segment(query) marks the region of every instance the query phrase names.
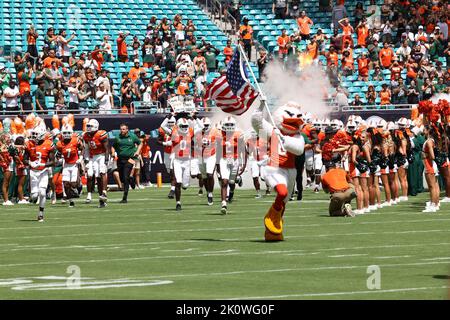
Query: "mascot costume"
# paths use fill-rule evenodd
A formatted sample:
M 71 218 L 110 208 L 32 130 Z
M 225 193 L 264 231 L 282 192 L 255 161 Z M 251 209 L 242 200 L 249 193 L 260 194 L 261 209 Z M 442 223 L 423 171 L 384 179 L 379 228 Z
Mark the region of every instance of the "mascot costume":
M 285 105 L 278 107 L 273 114 L 273 118 L 275 127 L 265 120 L 264 121 L 262 110 L 263 102 L 260 109 L 256 110 L 252 115 L 252 125 L 254 129 L 262 137 L 270 137 L 270 155 L 269 162 L 265 170 L 265 180 L 277 193 L 276 199 L 268 211 L 264 219 L 265 229 L 265 241 L 283 241 L 283 216 L 286 204 L 293 190 L 296 179 L 295 157 L 303 154 L 305 142 L 300 132 L 300 128 L 303 123 L 301 111 L 298 104 L 291 102 Z

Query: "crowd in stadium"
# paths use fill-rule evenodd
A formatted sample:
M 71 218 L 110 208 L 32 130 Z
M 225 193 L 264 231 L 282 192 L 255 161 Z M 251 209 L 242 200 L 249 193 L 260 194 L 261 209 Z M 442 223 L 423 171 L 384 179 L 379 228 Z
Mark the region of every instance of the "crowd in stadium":
M 302 10 L 297 14 L 292 11 L 293 4 L 286 0 L 274 1 L 273 12 L 277 18 L 295 18 L 299 29 L 290 35 L 283 29 L 277 40 L 278 46 L 276 50 L 278 58 L 285 62 L 288 68 L 295 68 L 298 64 L 299 55 L 308 62 L 325 65 L 331 84 L 336 87 L 349 76 L 354 76 L 352 80 L 370 82 L 366 87 L 365 96 L 355 95 L 350 103 L 357 106 L 365 104 L 372 105 L 378 103 L 382 105 L 397 104 L 413 104 L 436 93 L 449 92 L 450 74 L 443 64 L 445 60 L 448 67 L 450 60 L 450 54 L 448 38 L 449 18 L 449 10 L 444 1 L 385 1 L 381 7 L 372 0 L 370 6 L 364 7 L 362 3 L 358 3 L 353 13 L 347 11 L 343 0 L 338 0 L 332 9 L 332 27 L 334 32 L 333 36 L 327 36 L 320 27 L 315 34 L 310 31 L 314 21 L 308 17 L 308 12 Z M 383 76 L 386 70 L 390 71 L 389 80 Z M 320 55 L 326 58 L 326 65 L 319 59 Z M 382 90 L 375 90 L 378 84 L 383 86 Z M 302 52 L 301 46 L 306 44 L 306 50 Z M 329 4 L 322 8 L 332 8 Z M 348 19 L 353 16 L 353 23 Z
M 26 113 L 34 109 L 45 114 L 48 108 L 45 97 L 53 96 L 56 110 L 67 110 L 74 113 L 87 113 L 90 109 L 105 115 L 113 109 L 119 109 L 126 114 L 132 112 L 132 101 L 140 101 L 151 103 L 159 102 L 162 109 L 167 106 L 167 100 L 174 95 L 192 95 L 197 106 L 204 105 L 203 96 L 208 72 L 217 72 L 219 50 L 203 39 L 197 39 L 194 35 L 195 27 L 192 21 L 183 22 L 181 15 L 176 15 L 172 22 L 166 18 L 159 20 L 154 16 L 150 19 L 143 40 L 126 32 L 119 32 L 118 39 L 110 39 L 106 35 L 102 43 L 92 44 L 92 52 L 79 52 L 70 45 L 71 41 L 77 37 L 76 32 L 69 36 L 64 29 L 56 30 L 50 27 L 45 35 L 38 34 L 31 25 L 26 36 L 28 45 L 27 52 L 23 54 L 17 53 L 13 59 L 17 77 L 12 76 L 4 65 L 0 65 L 0 79 L 1 93 L 5 100 L 7 114 Z M 104 61 L 117 63 L 134 62 L 129 72 L 122 74 L 121 84 L 112 82 L 109 71 L 103 68 Z M 44 46 L 39 49 L 36 44 L 39 37 L 43 38 Z M 113 52 L 111 42 L 116 40 L 118 52 Z M 37 89 L 31 93 L 31 84 L 37 85 Z M 225 51 L 232 54 L 231 43 Z M 32 102 L 32 95 L 35 99 L 35 107 Z M 118 95 L 120 99 L 114 99 L 114 95 Z

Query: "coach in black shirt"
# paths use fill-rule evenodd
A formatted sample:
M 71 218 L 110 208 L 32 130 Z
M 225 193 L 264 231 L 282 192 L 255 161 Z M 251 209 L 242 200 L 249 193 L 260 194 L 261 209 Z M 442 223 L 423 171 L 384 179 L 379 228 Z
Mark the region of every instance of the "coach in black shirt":
M 117 165 L 121 181 L 122 181 L 124 190 L 123 198 L 120 203 L 127 203 L 127 198 L 129 189 L 130 179 L 130 175 L 135 163 L 135 161 L 139 161 L 138 156 L 140 153 L 142 147 L 140 139 L 133 133 L 129 131 L 128 125 L 124 124 L 120 124 L 120 134 L 116 137 L 114 142 L 113 147 L 117 154 L 118 159 L 117 161 Z

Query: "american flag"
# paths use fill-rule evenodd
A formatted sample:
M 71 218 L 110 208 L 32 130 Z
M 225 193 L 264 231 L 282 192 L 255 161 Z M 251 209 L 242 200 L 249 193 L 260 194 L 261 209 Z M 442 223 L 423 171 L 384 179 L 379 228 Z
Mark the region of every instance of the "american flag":
M 248 79 L 246 67 L 244 61 L 242 61 L 240 53 L 238 49 L 236 49 L 232 58 L 228 65 L 226 74 L 214 80 L 208 87 L 204 98 L 215 100 L 217 106 L 221 108 L 222 111 L 236 115 L 241 115 L 248 110 L 258 95 L 258 93 L 250 84 Z

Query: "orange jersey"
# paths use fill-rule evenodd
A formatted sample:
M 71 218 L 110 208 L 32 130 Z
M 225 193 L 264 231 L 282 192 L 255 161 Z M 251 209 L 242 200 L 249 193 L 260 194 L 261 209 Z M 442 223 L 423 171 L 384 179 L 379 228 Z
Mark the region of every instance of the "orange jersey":
M 216 145 L 215 147 L 216 141 L 217 136 L 218 137 L 219 133 L 217 129 L 212 128 L 208 133 L 204 134 L 203 133 L 202 144 L 202 154 L 203 158 L 207 158 L 216 154 Z
M 89 156 L 92 157 L 96 155 L 102 154 L 106 153 L 106 150 L 103 144 L 108 139 L 108 135 L 106 131 L 102 130 L 98 130 L 94 135 L 90 135 L 89 133 L 85 132 L 83 135 L 83 141 L 88 145 L 89 151 Z
M 325 133 L 322 131 L 321 130 L 318 134 L 318 138 L 319 142 L 323 141 L 325 138 Z
M 186 159 L 190 158 L 191 152 L 192 143 L 192 139 L 194 135 L 194 130 L 191 128 L 189 128 L 188 133 L 184 135 L 183 134 L 179 134 L 177 128 L 174 128 L 171 138 L 172 143 L 172 147 L 175 154 L 175 158 L 182 159 Z
M 78 149 L 79 140 L 78 136 L 74 133 L 71 139 L 68 143 L 66 143 L 62 140 L 58 141 L 56 145 L 56 148 L 62 155 L 66 164 L 75 164 L 79 158 L 78 154 L 79 148 Z
M 166 142 L 171 141 L 171 135 L 167 134 L 166 133 L 162 128 L 159 128 L 158 131 L 161 138 L 163 142 Z M 164 146 L 164 152 L 168 154 L 171 154 L 172 152 L 172 146 Z
M 238 153 L 239 141 L 242 134 L 240 131 L 236 131 L 232 134 L 228 134 L 224 131 L 222 131 L 219 137 L 220 137 L 220 141 L 222 148 L 222 157 L 225 159 L 229 158 L 238 159 Z
M 259 137 L 253 137 L 247 140 L 248 152 L 251 155 L 253 155 L 253 157 L 256 161 L 260 161 L 263 160 L 265 155 L 267 155 L 267 142 L 263 139 Z
M 31 170 L 43 170 L 46 168 L 45 165 L 47 162 L 49 158 L 49 154 L 54 151 L 54 146 L 51 140 L 46 140 L 41 144 L 37 144 L 33 141 L 28 141 L 26 145 L 26 150 L 29 156 L 30 163 L 31 162 L 39 162 L 41 165 Z
M 283 151 L 280 147 L 279 143 L 279 139 L 273 130 L 270 142 L 270 157 L 269 166 L 283 168 L 288 169 L 295 168 L 295 155 L 287 151 Z

